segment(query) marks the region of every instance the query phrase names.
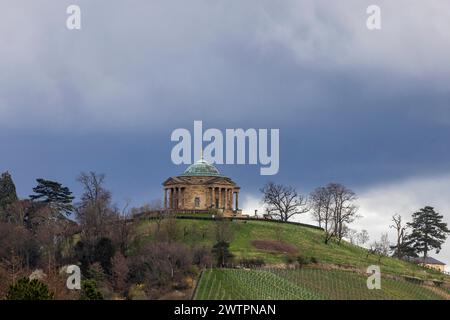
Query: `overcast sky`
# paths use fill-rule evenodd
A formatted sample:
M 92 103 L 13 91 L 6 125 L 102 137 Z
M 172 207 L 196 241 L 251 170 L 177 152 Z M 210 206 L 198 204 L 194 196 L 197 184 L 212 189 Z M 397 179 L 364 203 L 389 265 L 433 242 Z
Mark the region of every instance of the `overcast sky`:
M 280 171 L 275 177 L 259 176 L 259 166 L 218 165 L 220 171 L 233 178 L 242 188 L 242 205 L 248 212 L 260 207 L 258 188 L 268 180 L 294 185 L 304 193 L 334 180 L 347 185 L 358 194 L 361 218 L 353 228 L 368 229 L 373 241 L 389 228 L 391 214 L 399 213 L 408 218 L 412 212 L 426 205 L 434 206 L 450 223 L 450 59 L 450 2 L 446 0 L 348 1 L 236 1 L 228 1 L 66 0 L 50 1 L 0 0 L 0 171 L 11 171 L 21 198 L 29 195 L 36 178 L 56 179 L 80 194 L 75 177 L 82 171 L 92 170 L 107 174 L 107 183 L 118 205 L 128 198 L 136 206 L 162 196 L 161 181 L 184 171 L 185 167 L 172 165 L 170 133 L 177 128 L 193 129 L 193 120 L 202 120 L 205 128 L 280 128 Z M 382 9 L 382 31 L 369 31 L 366 27 L 366 7 L 377 3 Z M 71 4 L 81 5 L 82 31 L 69 31 L 66 27 L 66 8 Z M 450 264 L 450 246 L 448 242 L 437 258 Z

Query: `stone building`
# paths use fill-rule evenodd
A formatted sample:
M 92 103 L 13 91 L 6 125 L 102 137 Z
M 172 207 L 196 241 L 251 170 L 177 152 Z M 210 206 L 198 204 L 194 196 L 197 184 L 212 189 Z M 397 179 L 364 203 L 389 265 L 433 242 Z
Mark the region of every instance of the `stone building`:
M 171 177 L 163 182 L 164 190 L 164 206 L 165 210 L 174 211 L 180 213 L 196 213 L 209 212 L 214 209 L 226 216 L 240 216 L 242 212 L 239 208 L 239 195 L 240 187 L 231 179 L 222 175 L 215 166 L 208 164 L 203 158 L 188 167 L 184 173 L 178 176 Z
M 436 270 L 444 273 L 446 264 L 432 257 L 425 257 L 427 258 L 422 257 L 418 257 L 416 258 L 410 258 L 409 260 L 415 263 L 428 268 Z

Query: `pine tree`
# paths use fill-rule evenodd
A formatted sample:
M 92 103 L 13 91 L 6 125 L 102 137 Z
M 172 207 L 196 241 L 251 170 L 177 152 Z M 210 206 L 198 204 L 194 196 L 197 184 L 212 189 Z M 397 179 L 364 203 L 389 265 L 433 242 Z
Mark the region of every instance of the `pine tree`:
M 36 279 L 31 280 L 25 277 L 18 280 L 15 284 L 11 285 L 6 296 L 6 300 L 52 300 L 54 297 L 54 293 L 50 292 L 46 284 Z
M 227 263 L 233 256 L 229 249 L 229 243 L 225 241 L 218 241 L 213 247 L 212 252 L 216 258 L 217 264 L 217 266 L 221 267 L 225 267 Z
M 407 238 L 408 241 L 417 253 L 423 253 L 424 260 L 428 256 L 428 252 L 435 249 L 438 254 L 450 231 L 445 222 L 442 222 L 443 216 L 436 212 L 433 207 L 427 206 L 412 214 L 413 221 L 407 224 L 412 230 L 411 234 Z
M 48 204 L 49 204 L 55 208 L 59 211 L 69 215 L 73 211 L 73 207 L 72 202 L 74 198 L 71 191 L 67 187 L 63 187 L 60 183 L 48 180 L 42 179 L 37 179 L 38 185 L 32 190 L 37 194 L 33 195 L 30 195 L 30 200 Z
M 18 200 L 15 185 L 9 172 L 5 172 L 1 174 L 0 179 L 0 218 L 4 217 L 7 214 L 4 212 L 8 205 L 12 204 L 13 203 Z

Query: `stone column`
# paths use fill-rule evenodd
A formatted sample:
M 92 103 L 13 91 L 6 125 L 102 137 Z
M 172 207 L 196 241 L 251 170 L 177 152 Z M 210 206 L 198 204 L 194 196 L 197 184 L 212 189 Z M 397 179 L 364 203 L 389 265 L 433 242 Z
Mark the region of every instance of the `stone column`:
M 172 209 L 173 207 L 172 208 L 173 204 L 173 189 L 171 188 L 167 189 L 169 190 L 169 209 Z
M 175 209 L 176 207 L 176 189 L 174 186 L 172 189 L 172 209 Z
M 219 187 L 219 209 L 222 208 L 222 189 L 223 188 Z
M 211 203 L 210 201 L 211 205 L 211 208 L 214 208 L 214 196 L 215 192 L 214 191 L 214 187 L 211 187 Z
M 235 207 L 236 205 L 236 210 L 238 210 L 239 206 L 239 192 L 236 192 L 236 200 Z
M 182 187 L 181 190 L 182 206 L 183 209 L 187 208 L 185 206 L 185 187 Z
M 164 188 L 164 209 L 167 209 L 167 188 Z
M 175 186 L 173 189 L 173 209 L 176 209 L 177 193 L 177 189 Z

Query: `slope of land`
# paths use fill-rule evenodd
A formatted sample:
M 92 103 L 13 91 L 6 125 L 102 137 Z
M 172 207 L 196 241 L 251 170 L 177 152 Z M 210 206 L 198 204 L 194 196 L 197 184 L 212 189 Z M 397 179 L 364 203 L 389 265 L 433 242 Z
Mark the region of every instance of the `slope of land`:
M 193 298 L 199 300 L 225 300 L 230 299 L 255 300 L 259 299 L 268 300 L 326 300 L 330 299 L 335 300 L 400 300 L 404 299 L 411 300 L 439 300 L 447 298 L 445 290 L 436 287 L 421 285 L 399 279 L 381 278 L 381 288 L 369 290 L 366 285 L 367 277 L 350 271 L 313 269 L 309 267 L 295 270 L 277 269 L 252 270 L 240 269 L 209 269 L 203 272 Z
M 448 277 L 435 271 L 423 268 L 411 263 L 389 257 L 379 257 L 372 254 L 368 254 L 366 249 L 343 241 L 340 245 L 332 241 L 329 245 L 324 243 L 322 230 L 299 225 L 262 221 L 247 220 L 243 221 L 237 221 L 229 222 L 233 235 L 230 247 L 237 263 L 242 259 L 258 258 L 264 260 L 266 265 L 277 266 L 284 265 L 287 259 L 300 256 L 324 266 L 342 269 L 351 269 L 363 273 L 369 265 L 379 265 L 382 273 L 388 274 L 405 275 L 417 277 L 424 279 L 438 279 L 448 281 Z M 211 248 L 215 241 L 215 220 L 177 219 L 177 228 L 183 230 L 180 241 L 188 245 L 203 245 Z M 155 220 L 145 220 L 140 222 L 139 228 L 140 233 L 144 235 L 147 241 L 151 241 L 156 225 Z M 269 244 L 264 248 L 264 243 Z

